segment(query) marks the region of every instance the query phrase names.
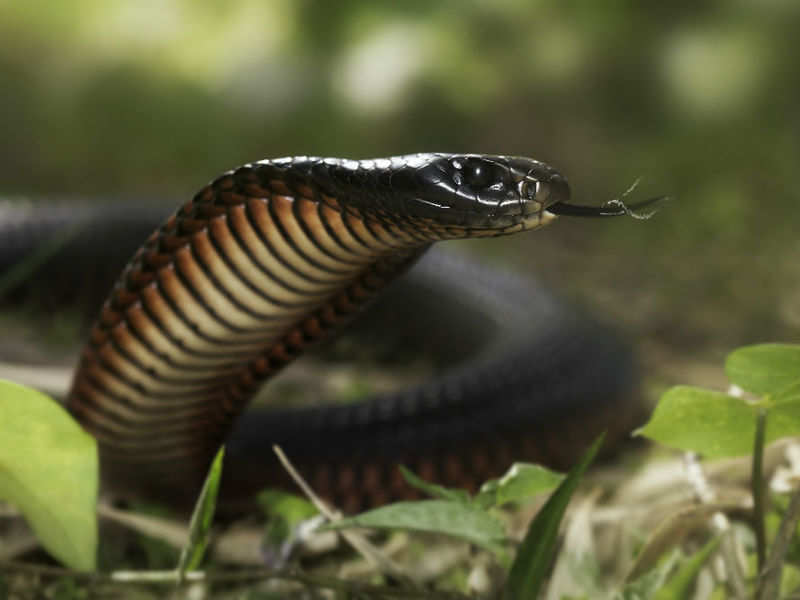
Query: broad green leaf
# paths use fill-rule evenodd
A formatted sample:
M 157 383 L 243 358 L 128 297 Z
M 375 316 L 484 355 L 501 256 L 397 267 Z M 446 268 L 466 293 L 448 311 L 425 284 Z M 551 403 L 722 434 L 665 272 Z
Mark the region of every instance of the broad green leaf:
M 752 450 L 755 433 L 756 406 L 750 405 L 743 400 L 723 393 L 687 386 L 678 386 L 670 389 L 662 395 L 650 421 L 636 433 L 677 449 L 692 451 L 714 458 L 749 454 Z
M 663 394 L 649 422 L 635 433 L 674 448 L 696 452 L 710 458 L 716 458 L 745 455 L 752 453 L 755 435 L 755 422 L 759 406 L 723 393 L 693 387 L 679 386 L 670 389 Z M 765 444 L 781 438 L 800 434 L 800 384 L 792 384 L 776 394 L 768 405 Z
M 768 405 L 766 425 L 765 444 L 780 438 L 800 435 L 800 381 L 780 391 L 774 395 Z
M 440 533 L 459 538 L 494 551 L 505 538 L 504 530 L 500 523 L 486 512 L 468 504 L 444 500 L 425 500 L 414 502 L 399 502 L 382 507 L 326 525 L 324 529 L 342 529 L 356 527 L 383 529 L 401 529 Z
M 62 563 L 78 570 L 94 570 L 96 561 L 97 533 L 96 504 L 98 481 L 98 460 L 95 440 L 83 430 L 57 402 L 35 390 L 0 379 L 0 498 L 7 500 L 19 508 L 45 548 Z
M 760 344 L 737 349 L 727 357 L 725 367 L 726 373 L 731 382 L 748 391 L 760 396 L 776 393 L 790 384 L 800 379 L 800 345 L 782 344 Z
M 551 496 L 533 520 L 518 550 L 517 555 L 511 567 L 505 590 L 505 599 L 510 600 L 525 600 L 537 598 L 553 561 L 556 549 L 560 524 L 568 504 L 583 474 L 595 457 L 605 436 L 601 435 L 584 454 L 579 464 L 574 467 Z
M 424 493 L 435 498 L 465 503 L 470 501 L 470 495 L 464 490 L 446 487 L 426 481 L 401 464 L 399 467 L 404 478 L 409 485 L 418 489 Z
M 541 466 L 527 463 L 515 463 L 502 477 L 485 482 L 474 500 L 476 504 L 485 508 L 502 505 L 511 502 L 518 502 L 526 500 L 537 494 L 551 491 L 563 480 L 564 476 Z
M 210 531 L 216 507 L 216 502 L 222 471 L 222 466 L 224 454 L 224 446 L 221 446 L 213 460 L 203 486 L 196 502 L 190 523 L 189 542 L 182 552 L 178 563 L 177 570 L 180 575 L 197 568 L 201 562 L 208 544 Z
M 710 540 L 698 551 L 692 556 L 685 560 L 676 573 L 670 578 L 668 582 L 655 593 L 654 600 L 682 600 L 690 597 L 691 587 L 700 570 L 708 560 L 719 544 L 721 537 L 715 537 Z

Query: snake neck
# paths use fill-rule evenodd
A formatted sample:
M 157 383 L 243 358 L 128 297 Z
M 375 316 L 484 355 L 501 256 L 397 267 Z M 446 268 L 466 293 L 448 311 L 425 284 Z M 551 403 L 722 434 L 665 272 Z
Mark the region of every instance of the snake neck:
M 505 234 L 543 224 L 544 196 L 554 201 L 531 174 L 541 164 L 524 158 L 527 174 L 516 176 L 511 159 L 466 157 L 498 172 L 509 189 L 479 189 L 477 176 L 451 155 L 417 155 L 387 160 L 399 163 L 391 168 L 339 160 L 297 158 L 254 163 L 226 173 L 206 186 L 150 236 L 127 266 L 102 309 L 83 352 L 68 400 L 68 406 L 99 441 L 104 478 L 119 487 L 175 489 L 175 464 L 181 464 L 180 490 L 193 492 L 199 486 L 210 459 L 261 383 L 338 327 L 418 257 L 433 242 L 445 239 Z

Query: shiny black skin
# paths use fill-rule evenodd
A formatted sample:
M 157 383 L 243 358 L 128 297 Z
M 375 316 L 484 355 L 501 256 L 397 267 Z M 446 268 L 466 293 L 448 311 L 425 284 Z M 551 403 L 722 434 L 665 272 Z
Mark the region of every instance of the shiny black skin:
M 329 196 L 347 200 L 347 205 L 365 213 L 377 213 L 384 217 L 434 219 L 438 225 L 463 227 L 471 229 L 504 229 L 523 223 L 527 229 L 539 224 L 547 207 L 557 203 L 567 203 L 570 193 L 566 179 L 546 163 L 523 157 L 476 154 L 421 153 L 379 159 L 353 160 L 311 157 L 296 157 L 264 161 L 255 165 L 279 169 L 282 176 L 291 179 L 301 177 Z

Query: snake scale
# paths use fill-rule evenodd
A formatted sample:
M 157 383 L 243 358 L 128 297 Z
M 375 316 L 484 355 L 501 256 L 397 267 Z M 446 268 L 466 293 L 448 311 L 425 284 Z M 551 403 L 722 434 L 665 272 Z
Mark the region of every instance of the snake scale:
M 104 481 L 111 489 L 174 500 L 194 497 L 216 448 L 230 437 L 223 494 L 252 490 L 285 477 L 264 453 L 271 443 L 280 443 L 321 493 L 350 511 L 410 494 L 393 465 L 402 461 L 440 483 L 470 487 L 507 467 L 515 459 L 539 460 L 565 467 L 582 448 L 574 442 L 608 429 L 612 438 L 622 438 L 640 416 L 635 399 L 633 370 L 627 349 L 599 325 L 567 315 L 554 298 L 528 285 L 446 257 L 422 261 L 417 277 L 396 284 L 389 302 L 366 308 L 366 315 L 383 312 L 383 321 L 433 314 L 430 329 L 447 322 L 453 337 L 440 343 L 444 354 L 467 356 L 429 383 L 357 405 L 259 412 L 238 419 L 262 383 L 306 350 L 346 324 L 384 288 L 413 265 L 434 241 L 503 235 L 539 228 L 560 215 L 615 216 L 629 211 L 621 206 L 589 207 L 569 204 L 569 184 L 553 167 L 529 158 L 470 154 L 419 154 L 368 160 L 296 157 L 255 162 L 225 173 L 206 186 L 155 230 L 130 260 L 105 301 L 84 348 L 65 405 L 98 440 Z M 406 320 L 394 328 L 413 328 Z

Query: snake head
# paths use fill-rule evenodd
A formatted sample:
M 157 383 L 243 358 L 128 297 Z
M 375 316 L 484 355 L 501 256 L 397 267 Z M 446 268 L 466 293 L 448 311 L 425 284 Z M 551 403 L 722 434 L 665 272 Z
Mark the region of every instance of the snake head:
M 529 158 L 492 155 L 462 154 L 419 154 L 394 158 L 388 190 L 393 208 L 408 216 L 434 220 L 440 224 L 499 233 L 505 233 L 538 227 L 550 221 L 554 216 L 547 211 L 548 206 L 568 201 L 569 189 L 566 179 L 547 164 Z

